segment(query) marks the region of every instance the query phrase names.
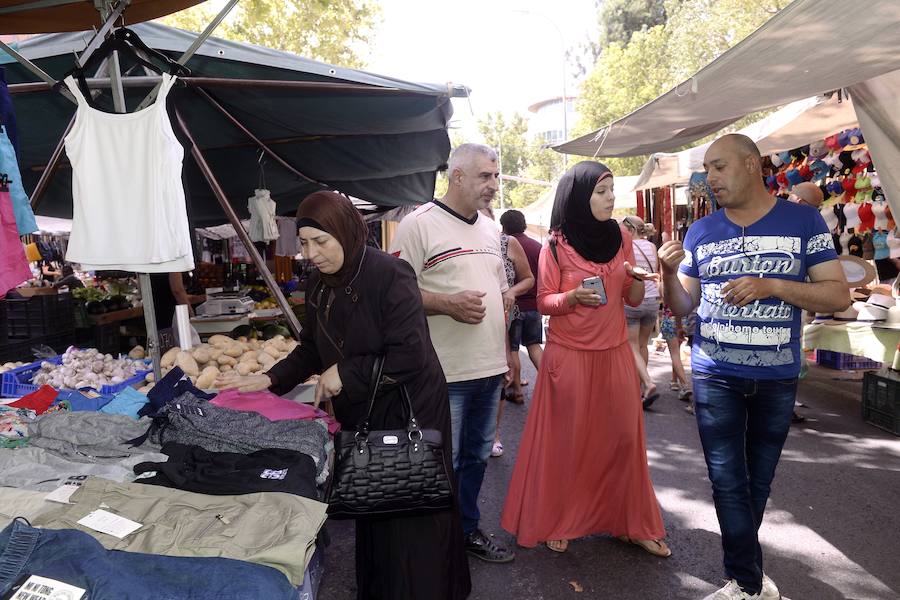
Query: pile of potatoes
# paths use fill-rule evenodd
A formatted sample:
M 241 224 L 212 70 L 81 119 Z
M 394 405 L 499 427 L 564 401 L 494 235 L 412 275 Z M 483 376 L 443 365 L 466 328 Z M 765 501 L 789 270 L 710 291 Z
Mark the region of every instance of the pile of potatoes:
M 236 340 L 224 335 L 214 335 L 205 343 L 199 345 L 188 351 L 182 351 L 177 347 L 170 350 L 162 356 L 160 365 L 163 376 L 176 365 L 191 379 L 196 387 L 205 390 L 214 389 L 215 382 L 219 375 L 235 372 L 243 376 L 265 372 L 273 365 L 286 357 L 298 344 L 295 340 L 279 335 L 265 341 L 241 337 Z M 147 385 L 139 389 L 143 394 L 153 388 L 155 376 L 151 372 L 147 377 Z

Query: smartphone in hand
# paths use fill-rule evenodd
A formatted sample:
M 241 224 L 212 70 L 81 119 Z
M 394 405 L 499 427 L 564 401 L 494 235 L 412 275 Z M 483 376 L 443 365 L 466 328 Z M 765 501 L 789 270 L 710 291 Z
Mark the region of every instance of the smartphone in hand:
M 582 287 L 593 290 L 600 298 L 600 304 L 603 305 L 607 304 L 607 296 L 602 277 L 596 276 L 594 277 L 587 278 L 582 281 Z

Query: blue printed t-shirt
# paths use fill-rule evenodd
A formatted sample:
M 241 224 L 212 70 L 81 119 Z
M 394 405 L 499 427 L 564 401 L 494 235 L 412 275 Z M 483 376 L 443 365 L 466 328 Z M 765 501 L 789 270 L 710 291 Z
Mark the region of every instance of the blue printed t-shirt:
M 742 307 L 725 304 L 721 290 L 728 281 L 745 276 L 777 278 L 801 282 L 806 281 L 808 268 L 837 258 L 831 234 L 818 211 L 811 207 L 778 199 L 774 207 L 760 220 L 745 228 L 730 222 L 723 209 L 701 219 L 691 226 L 684 241 L 686 256 L 680 266 L 680 272 L 700 280 L 701 296 L 692 353 L 692 369 L 695 374 L 712 374 L 753 379 L 790 379 L 798 376 L 801 362 L 800 338 L 802 309 L 773 297 L 759 300 Z

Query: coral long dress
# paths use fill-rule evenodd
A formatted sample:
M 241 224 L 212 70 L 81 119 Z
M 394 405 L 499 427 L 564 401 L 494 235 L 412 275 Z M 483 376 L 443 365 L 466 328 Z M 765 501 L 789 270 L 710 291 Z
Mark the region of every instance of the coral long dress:
M 665 535 L 661 514 L 649 475 L 638 378 L 627 336 L 624 305 L 632 280 L 624 271 L 624 261 L 634 264 L 631 238 L 624 230 L 622 250 L 606 264 L 588 262 L 560 237 L 557 243 L 557 261 L 545 245 L 539 261 L 538 309 L 551 316 L 546 347 L 542 359 L 531 406 L 502 515 L 501 527 L 515 535 L 520 546 L 531 547 L 542 541 L 577 538 L 592 534 L 626 535 L 634 539 L 662 539 Z M 599 307 L 568 306 L 565 292 L 578 286 L 582 279 L 598 275 L 603 278 L 609 302 Z

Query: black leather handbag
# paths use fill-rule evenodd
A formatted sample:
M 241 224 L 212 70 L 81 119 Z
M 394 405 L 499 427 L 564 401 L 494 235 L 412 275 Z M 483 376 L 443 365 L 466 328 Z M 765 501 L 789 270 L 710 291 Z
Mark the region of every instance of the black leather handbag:
M 356 431 L 341 431 L 336 440 L 336 454 L 333 472 L 327 495 L 328 513 L 331 518 L 352 518 L 408 516 L 451 508 L 453 502 L 451 483 L 445 465 L 441 431 L 419 428 L 405 385 L 400 385 L 399 390 L 409 412 L 409 418 L 406 429 L 379 431 L 368 431 L 373 407 L 381 387 L 384 356 L 379 356 L 375 362 L 370 384 L 368 409 L 365 417 L 359 424 Z

